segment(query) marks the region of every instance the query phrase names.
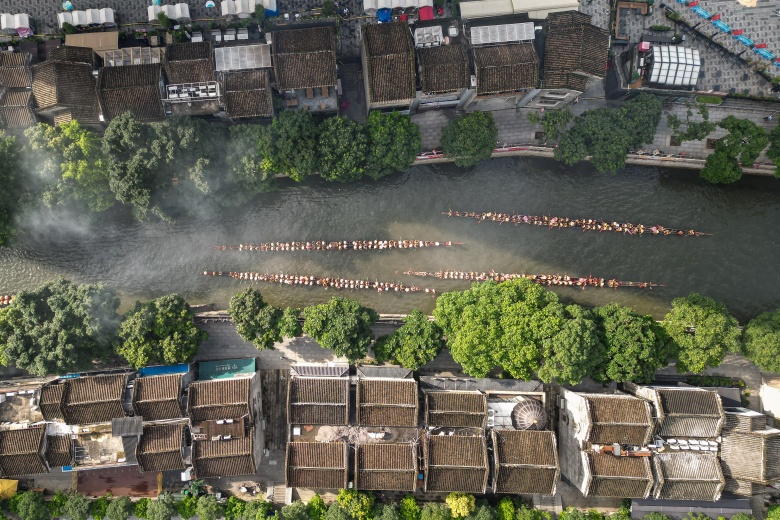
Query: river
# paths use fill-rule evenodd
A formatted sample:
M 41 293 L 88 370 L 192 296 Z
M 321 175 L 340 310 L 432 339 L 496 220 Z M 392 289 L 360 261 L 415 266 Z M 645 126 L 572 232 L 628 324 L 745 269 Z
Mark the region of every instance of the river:
M 244 281 L 202 276 L 203 270 L 280 272 L 406 282 L 441 290 L 466 288 L 469 284 L 402 276 L 396 271 L 445 269 L 586 275 L 665 284 L 656 289 L 558 289 L 564 299 L 592 306 L 617 301 L 661 318 L 673 299 L 695 291 L 724 302 L 740 320 L 780 307 L 780 276 L 777 272 L 780 255 L 780 182 L 770 178 L 747 177 L 732 187 L 716 187 L 699 180 L 696 172 L 630 166 L 616 175 L 599 174 L 587 165 L 569 167 L 544 159 L 505 158 L 488 161 L 469 171 L 446 165 L 416 167 L 378 182 L 338 185 L 315 179 L 261 196 L 249 205 L 220 211 L 203 208 L 201 216 L 169 226 L 163 223 L 137 223 L 118 211 L 87 224 L 76 218 L 43 216 L 41 211 L 24 220 L 19 238 L 0 250 L 0 294 L 31 288 L 58 275 L 82 282 L 104 282 L 122 293 L 124 309 L 133 301 L 178 291 L 192 303 L 214 303 L 224 309 L 232 295 L 243 289 Z M 464 211 L 495 211 L 606 219 L 689 228 L 716 234 L 712 237 L 633 236 L 484 223 L 440 215 L 449 208 Z M 272 241 L 363 239 L 399 238 L 464 242 L 463 246 L 449 249 L 264 253 L 209 251 L 208 245 Z M 302 306 L 326 301 L 332 295 L 352 296 L 381 312 L 432 311 L 436 299 L 427 294 L 393 294 L 264 284 L 257 284 L 268 301 L 279 306 Z

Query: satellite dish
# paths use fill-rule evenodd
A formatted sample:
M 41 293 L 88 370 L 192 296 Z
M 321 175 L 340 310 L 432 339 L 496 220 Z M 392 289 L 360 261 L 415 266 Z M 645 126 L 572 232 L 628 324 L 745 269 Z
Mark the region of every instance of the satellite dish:
M 546 414 L 542 403 L 534 399 L 529 398 L 522 401 L 515 406 L 512 412 L 512 420 L 514 427 L 520 430 L 542 430 L 546 427 L 547 421 Z

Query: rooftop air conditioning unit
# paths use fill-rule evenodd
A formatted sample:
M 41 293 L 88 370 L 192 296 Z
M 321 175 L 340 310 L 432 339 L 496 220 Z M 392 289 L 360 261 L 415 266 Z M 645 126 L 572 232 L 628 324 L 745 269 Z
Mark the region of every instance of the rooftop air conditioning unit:
M 470 84 L 471 88 L 476 88 L 477 84 L 477 80 L 476 75 L 470 75 Z

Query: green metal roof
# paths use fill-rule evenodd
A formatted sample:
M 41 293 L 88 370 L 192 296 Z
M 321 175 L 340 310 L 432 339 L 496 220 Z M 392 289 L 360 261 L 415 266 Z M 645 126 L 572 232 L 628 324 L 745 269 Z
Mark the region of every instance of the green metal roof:
M 239 376 L 252 374 L 256 371 L 255 364 L 255 358 L 244 358 L 242 359 L 231 359 L 215 361 L 205 361 L 199 362 L 199 371 L 198 380 L 227 379 Z

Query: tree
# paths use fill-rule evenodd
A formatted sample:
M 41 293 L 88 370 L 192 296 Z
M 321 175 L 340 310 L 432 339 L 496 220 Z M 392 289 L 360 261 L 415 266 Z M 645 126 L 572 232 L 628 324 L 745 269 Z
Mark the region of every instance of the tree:
M 767 157 L 775 163 L 775 177 L 780 178 L 780 123 L 768 134 L 769 144 L 769 148 L 767 151 Z
M 324 0 L 322 6 L 322 15 L 325 17 L 330 17 L 335 15 L 335 5 L 333 0 Z
M 391 173 L 404 171 L 413 164 L 417 155 L 420 151 L 422 145 L 420 128 L 407 115 L 394 111 L 386 114 L 376 110 L 369 114 L 367 123 L 368 143 L 368 152 L 366 168 L 366 174 L 375 180 Z
M 371 328 L 378 318 L 377 313 L 372 309 L 362 306 L 358 301 L 344 298 L 334 297 L 328 303 L 304 308 L 304 320 L 303 331 L 314 339 L 324 348 L 333 350 L 337 356 L 345 356 L 351 363 L 364 357 L 373 337 L 373 332 Z
M 643 93 L 623 104 L 622 108 L 629 122 L 632 137 L 630 145 L 633 147 L 638 147 L 644 144 L 652 143 L 655 137 L 656 131 L 662 115 L 662 103 L 657 97 L 651 94 Z
M 628 151 L 632 142 L 632 128 L 630 120 L 626 117 L 624 108 L 602 108 L 587 111 L 576 117 L 571 128 L 563 134 L 559 144 L 554 153 L 555 157 L 570 166 L 584 160 L 589 156 L 594 167 L 601 172 L 615 172 L 624 166 Z
M 755 518 L 753 515 L 745 513 L 738 513 L 734 515 L 733 515 L 730 520 L 755 520 Z
M 474 166 L 480 162 L 491 157 L 497 142 L 498 132 L 492 112 L 475 111 L 469 114 L 461 116 L 451 121 L 443 128 L 441 138 L 441 145 L 446 156 L 453 158 L 456 165 L 462 167 L 469 167 Z
M 517 520 L 550 520 L 550 515 L 548 512 L 529 507 L 524 504 L 516 511 L 516 516 Z
M 496 512 L 493 508 L 488 505 L 483 504 L 478 507 L 468 516 L 469 520 L 497 520 L 497 516 Z
M 4 245 L 15 232 L 13 225 L 14 216 L 19 206 L 21 184 L 19 156 L 20 150 L 15 137 L 7 135 L 4 130 L 0 130 L 0 184 L 3 188 L 0 192 L 0 246 Z
M 546 140 L 556 141 L 560 136 L 563 130 L 571 122 L 573 115 L 568 107 L 562 110 L 547 111 L 543 116 L 539 116 L 537 112 L 528 112 L 528 119 L 531 124 L 541 124 L 544 131 Z
M 323 520 L 325 515 L 327 511 L 327 507 L 320 495 L 315 493 L 315 495 L 311 498 L 307 504 L 307 510 L 310 520 Z
M 264 6 L 261 4 L 257 4 L 255 7 L 255 17 L 259 26 L 264 28 L 264 23 L 266 19 L 266 14 Z
M 653 512 L 644 516 L 642 520 L 672 520 L 670 517 L 662 513 L 654 512 Z
M 163 493 L 155 500 L 149 502 L 147 509 L 147 516 L 148 520 L 170 520 L 176 512 L 174 498 L 168 493 Z
M 381 505 L 377 507 L 377 512 L 374 516 L 374 520 L 401 520 L 398 505 L 394 504 L 388 505 Z
M 351 520 L 344 508 L 339 505 L 338 502 L 333 502 L 329 507 L 325 515 L 324 520 Z
M 107 496 L 102 496 L 92 501 L 91 506 L 91 515 L 94 520 L 102 520 L 105 518 L 108 508 L 110 504 L 110 498 Z
M 551 336 L 541 339 L 541 353 L 544 361 L 537 374 L 541 380 L 548 383 L 554 380 L 560 384 L 576 385 L 593 372 L 594 368 L 602 362 L 604 357 L 604 348 L 598 337 L 596 324 L 592 313 L 577 305 L 570 305 L 565 308 L 565 319 L 560 329 Z
M 65 35 L 70 34 L 75 34 L 77 31 L 76 27 L 71 24 L 67 22 L 63 22 L 61 28 L 62 31 Z
M 768 509 L 767 520 L 780 520 L 780 504 L 772 504 L 774 505 L 770 505 Z
M 498 520 L 516 520 L 515 507 L 513 502 L 510 497 L 504 497 L 498 502 L 497 507 L 497 514 Z
M 453 492 L 448 495 L 445 501 L 451 512 L 453 518 L 461 518 L 470 515 L 475 509 L 476 500 L 474 496 L 470 494 L 458 492 Z
M 400 502 L 399 512 L 402 520 L 419 520 L 421 510 L 414 496 L 408 493 Z
M 337 115 L 327 119 L 320 125 L 319 142 L 320 163 L 319 167 L 322 178 L 332 181 L 349 182 L 356 181 L 364 176 L 366 157 L 368 153 L 368 139 L 363 125 L 351 119 Z
M 671 113 L 667 114 L 667 126 L 672 129 L 672 139 L 681 143 L 686 141 L 701 140 L 705 138 L 714 131 L 717 126 L 715 123 L 709 121 L 709 110 L 706 103 L 697 103 L 696 108 L 703 121 L 692 121 L 694 104 L 686 101 L 686 116 L 686 130 L 682 132 L 678 131 L 682 123 L 676 115 Z
M 246 506 L 246 502 L 243 500 L 235 496 L 230 496 L 226 501 L 224 509 L 224 514 L 225 520 L 238 520 L 242 518 L 244 510 Z
M 604 362 L 598 365 L 591 376 L 598 381 L 605 381 L 648 383 L 653 380 L 656 371 L 668 363 L 669 355 L 668 338 L 664 329 L 650 316 L 639 315 L 627 307 L 614 303 L 594 309 L 600 341 L 605 348 Z
M 727 351 L 738 352 L 740 333 L 737 321 L 723 304 L 709 298 L 693 293 L 685 298 L 676 298 L 672 303 L 672 308 L 662 323 L 673 343 L 677 372 L 682 373 L 689 372 L 700 373 L 708 366 L 716 367 L 720 365 Z
M 194 516 L 195 517 L 198 500 L 198 498 L 192 495 L 187 495 L 180 500 L 176 504 L 176 513 L 180 516 L 182 520 L 188 520 Z
M 179 294 L 170 294 L 145 303 L 137 302 L 134 308 L 125 315 L 120 327 L 120 344 L 116 351 L 128 361 L 131 366 L 138 368 L 151 364 L 171 364 L 187 362 L 197 353 L 199 344 L 207 338 L 208 334 L 194 325 L 194 313 L 187 302 Z
M 272 504 L 264 500 L 253 500 L 246 503 L 242 512 L 241 520 L 264 520 L 273 510 Z
M 109 186 L 109 177 L 106 170 L 107 160 L 101 147 L 101 138 L 99 134 L 82 126 L 74 120 L 57 126 L 40 123 L 25 130 L 30 149 L 44 157 L 41 166 L 41 175 L 54 181 L 44 188 L 43 199 L 48 206 L 54 206 L 74 199 L 85 204 L 91 211 L 98 212 L 104 211 L 115 204 L 116 199 Z
M 404 367 L 416 370 L 433 360 L 439 353 L 442 347 L 442 330 L 436 323 L 429 321 L 427 316 L 418 310 L 414 310 L 404 318 L 404 325 L 382 341 L 377 340 L 375 348 L 376 357 L 379 361 L 392 360 Z
M 278 323 L 279 327 L 279 334 L 283 337 L 291 338 L 299 336 L 302 334 L 302 327 L 300 322 L 301 310 L 302 309 L 289 307 L 284 309 Z
M 304 504 L 301 500 L 297 500 L 292 503 L 283 507 L 281 511 L 282 517 L 285 520 L 309 520 L 307 508 L 305 502 Z
M 717 150 L 707 157 L 704 168 L 700 172 L 700 177 L 709 182 L 715 184 L 730 184 L 739 180 L 742 176 L 742 171 L 736 158 L 732 157 L 724 151 Z
M 221 507 L 214 495 L 203 495 L 198 498 L 196 509 L 196 513 L 200 520 L 216 520 L 221 517 Z
M 246 341 L 251 342 L 258 350 L 271 349 L 276 342 L 281 341 L 282 337 L 280 331 L 282 312 L 278 309 L 265 303 L 259 290 L 250 287 L 230 299 L 229 313 L 239 335 Z
M 17 514 L 21 520 L 51 520 L 51 512 L 47 506 L 42 493 L 27 491 L 20 499 L 17 505 Z
M 248 195 L 257 194 L 270 191 L 276 187 L 276 179 L 274 174 L 263 167 L 263 156 L 261 152 L 261 143 L 268 138 L 263 126 L 249 124 L 241 124 L 230 127 L 227 149 L 227 170 L 232 180 L 236 184 Z M 259 3 L 257 7 L 264 8 Z
M 751 320 L 743 330 L 743 348 L 746 357 L 764 371 L 780 373 L 780 309 L 772 313 L 763 313 Z
M 125 496 L 120 496 L 111 501 L 107 508 L 105 516 L 107 520 L 127 520 L 133 512 L 133 504 L 129 497 Z
M 432 502 L 426 504 L 422 509 L 420 515 L 420 520 L 450 520 L 452 516 L 450 509 L 445 505 L 440 503 Z
M 163 30 L 167 30 L 170 29 L 173 25 L 173 23 L 168 16 L 163 12 L 161 12 L 157 14 L 157 19 Z
M 134 510 L 134 514 L 137 518 L 142 519 L 148 519 L 148 508 L 151 501 L 149 498 L 141 498 L 135 503 Z
M 64 515 L 64 510 L 68 500 L 68 495 L 59 490 L 55 494 L 50 501 L 47 502 L 47 506 L 49 509 L 52 517 L 60 517 Z
M 40 376 L 92 368 L 92 360 L 106 358 L 115 340 L 119 318 L 116 312 L 120 302 L 114 291 L 99 285 L 76 285 L 64 279 L 54 282 L 47 282 L 33 291 L 20 291 L 12 301 L 11 305 L 0 312 L 0 350 L 5 359 L 13 362 L 19 368 Z
M 353 520 L 366 520 L 371 518 L 373 510 L 375 498 L 372 492 L 357 491 L 353 489 L 340 489 L 337 498 L 337 502 Z
M 282 111 L 273 121 L 269 128 L 268 138 L 262 142 L 261 153 L 263 157 L 262 168 L 270 172 L 286 175 L 295 181 L 301 181 L 307 176 L 316 172 L 318 163 L 318 140 L 319 132 L 311 114 L 305 110 Z
M 574 507 L 568 507 L 559 514 L 559 520 L 589 520 L 587 513 L 578 509 Z

